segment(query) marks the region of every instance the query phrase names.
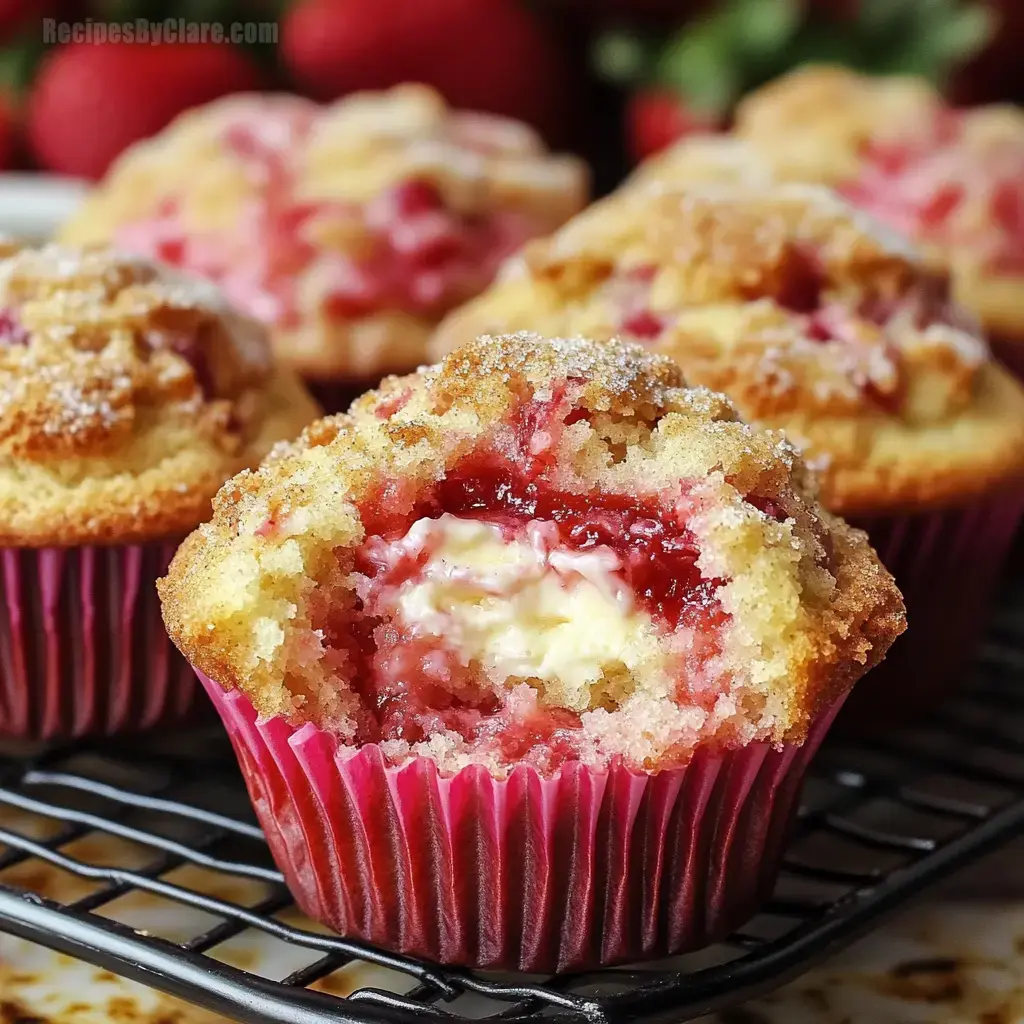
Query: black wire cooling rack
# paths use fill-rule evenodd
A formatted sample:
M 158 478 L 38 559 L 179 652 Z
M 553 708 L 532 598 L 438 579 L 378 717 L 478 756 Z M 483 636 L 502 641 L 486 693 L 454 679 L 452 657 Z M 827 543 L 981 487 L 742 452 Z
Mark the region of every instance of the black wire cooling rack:
M 189 736 L 187 746 L 74 747 L 26 757 L 24 751 L 0 758 L 0 930 L 89 962 L 231 1018 L 255 1024 L 325 1024 L 329 1022 L 449 1022 L 492 1016 L 507 1022 L 681 1021 L 748 998 L 780 984 L 869 929 L 880 917 L 964 863 L 1024 830 L 1024 587 L 1002 603 L 965 694 L 924 723 L 887 738 L 827 743 L 812 769 L 799 821 L 774 898 L 743 929 L 715 948 L 672 960 L 555 979 L 477 974 L 443 968 L 323 934 L 297 914 L 255 826 L 229 750 L 216 734 Z M 130 904 L 143 924 L 116 910 Z

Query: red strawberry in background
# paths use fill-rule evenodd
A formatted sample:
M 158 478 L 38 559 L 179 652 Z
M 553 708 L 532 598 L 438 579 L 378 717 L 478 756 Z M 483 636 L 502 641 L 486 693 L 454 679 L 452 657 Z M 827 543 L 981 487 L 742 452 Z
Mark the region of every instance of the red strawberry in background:
M 20 137 L 20 114 L 16 104 L 6 93 L 0 92 L 0 170 L 7 170 L 15 167 L 21 154 Z
M 162 130 L 179 112 L 232 92 L 259 88 L 261 75 L 246 53 L 224 44 L 118 44 L 114 45 L 74 44 L 54 50 L 44 61 L 29 98 L 27 114 L 28 137 L 34 154 L 42 165 L 59 173 L 98 179 L 113 160 L 127 145 Z
M 301 0 L 286 17 L 282 25 L 281 54 L 286 67 L 297 84 L 315 98 L 330 100 L 358 89 L 380 89 L 409 80 L 433 85 L 455 107 L 484 110 L 518 118 L 537 127 L 555 142 L 564 136 L 567 127 L 572 79 L 559 47 L 543 22 L 518 0 Z
M 636 92 L 628 98 L 626 112 L 626 134 L 630 155 L 634 161 L 638 162 L 665 148 L 677 140 L 690 134 L 712 131 L 722 127 L 718 119 L 694 111 L 687 106 L 684 99 L 677 93 L 665 90 L 649 89 Z

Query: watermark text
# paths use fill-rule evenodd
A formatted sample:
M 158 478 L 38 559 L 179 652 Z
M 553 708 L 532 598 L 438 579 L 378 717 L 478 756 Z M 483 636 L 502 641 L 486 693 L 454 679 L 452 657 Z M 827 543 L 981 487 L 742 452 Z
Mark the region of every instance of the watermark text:
M 88 44 L 130 44 L 153 45 L 187 43 L 250 45 L 276 45 L 278 41 L 278 23 L 269 21 L 265 22 L 250 21 L 225 23 L 191 21 L 184 18 L 171 17 L 161 20 L 139 19 L 121 22 L 109 22 L 90 19 L 74 22 L 62 21 L 52 18 L 42 18 L 43 43 L 47 45 Z

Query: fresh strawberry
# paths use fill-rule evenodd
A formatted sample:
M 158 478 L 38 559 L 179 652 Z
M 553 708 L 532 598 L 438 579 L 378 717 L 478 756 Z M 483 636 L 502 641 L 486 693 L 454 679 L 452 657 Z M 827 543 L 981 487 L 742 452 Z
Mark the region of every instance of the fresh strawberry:
M 453 106 L 505 114 L 535 125 L 550 137 L 558 138 L 566 128 L 570 78 L 558 46 L 541 21 L 517 0 L 300 0 L 282 24 L 281 52 L 286 67 L 297 84 L 317 99 L 332 99 L 358 89 L 377 89 L 412 80 L 435 86 Z
M 101 177 L 113 159 L 129 144 L 160 131 L 181 111 L 233 92 L 258 88 L 261 79 L 257 68 L 241 50 L 222 44 L 120 44 L 114 45 L 74 44 L 54 50 L 43 64 L 28 103 L 28 135 L 35 156 L 45 167 L 63 173 L 91 178 Z
M 20 120 L 19 113 L 15 104 L 6 93 L 0 92 L 0 170 L 7 170 L 12 168 L 17 164 L 20 153 Z
M 649 89 L 636 92 L 629 97 L 626 111 L 627 141 L 632 158 L 638 162 L 663 149 L 684 135 L 713 131 L 720 126 L 714 118 L 691 111 L 678 95 L 670 91 Z

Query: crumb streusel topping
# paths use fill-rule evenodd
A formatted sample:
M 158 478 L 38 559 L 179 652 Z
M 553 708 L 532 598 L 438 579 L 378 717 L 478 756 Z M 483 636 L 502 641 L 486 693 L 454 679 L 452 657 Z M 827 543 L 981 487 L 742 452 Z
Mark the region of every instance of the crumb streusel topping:
M 686 760 L 697 743 L 800 742 L 812 718 L 882 656 L 904 624 L 900 594 L 861 534 L 820 509 L 798 454 L 780 435 L 743 425 L 726 399 L 704 389 L 686 389 L 672 361 L 623 342 L 543 339 L 526 334 L 478 340 L 413 376 L 391 378 L 356 404 L 351 415 L 325 419 L 273 454 L 257 472 L 240 474 L 217 496 L 214 519 L 187 539 L 160 587 L 169 634 L 198 668 L 227 688 L 241 687 L 264 716 L 282 715 L 332 730 L 346 746 L 376 742 L 394 764 L 420 754 L 434 758 L 448 772 L 475 762 L 500 775 L 523 761 L 550 772 L 569 759 L 602 766 L 616 757 L 647 771 Z
M 213 286 L 166 270 L 141 258 L 120 256 L 104 249 L 51 246 L 18 249 L 0 261 L 0 541 L 10 544 L 66 544 L 171 536 L 188 531 L 207 514 L 211 497 L 226 477 L 257 460 L 277 441 L 295 434 L 316 414 L 314 405 L 291 374 L 275 372 L 263 327 L 231 311 Z

